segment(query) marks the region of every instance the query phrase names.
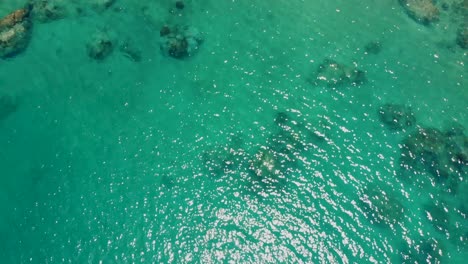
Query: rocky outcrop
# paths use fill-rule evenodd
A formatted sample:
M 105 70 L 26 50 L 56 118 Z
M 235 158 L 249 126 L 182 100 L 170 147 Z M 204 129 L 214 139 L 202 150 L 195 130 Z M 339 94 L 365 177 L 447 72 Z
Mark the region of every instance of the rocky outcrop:
M 434 0 L 399 0 L 401 5 L 405 10 L 408 15 L 413 19 L 418 22 L 426 25 L 439 20 L 440 11 L 433 1 Z
M 28 8 L 22 8 L 24 9 L 19 9 L 0 20 L 0 58 L 6 58 L 14 56 L 20 53 L 25 50 L 29 43 L 31 32 L 31 24 L 29 14 L 30 13 Z

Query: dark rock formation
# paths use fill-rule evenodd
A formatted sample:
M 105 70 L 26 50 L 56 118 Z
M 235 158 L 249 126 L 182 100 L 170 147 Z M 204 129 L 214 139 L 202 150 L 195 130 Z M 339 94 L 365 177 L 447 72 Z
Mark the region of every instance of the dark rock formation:
M 396 104 L 385 104 L 380 107 L 378 113 L 380 121 L 384 123 L 389 129 L 396 130 L 402 130 L 414 126 L 416 122 L 416 120 L 411 108 L 404 105 Z
M 92 39 L 86 44 L 87 52 L 88 56 L 93 59 L 100 61 L 103 60 L 109 56 L 112 52 L 114 48 L 114 46 L 113 42 L 107 33 L 102 31 L 97 33 L 92 37 Z
M 14 56 L 20 53 L 25 50 L 29 43 L 31 35 L 31 24 L 29 15 L 30 11 L 27 7 L 16 11 L 8 15 L 0 20 L 0 58 L 6 58 Z
M 181 59 L 192 56 L 197 52 L 199 48 L 203 41 L 203 38 L 200 32 L 195 28 L 188 26 L 171 26 L 165 25 L 160 29 L 161 42 L 160 46 L 163 53 L 174 58 Z
M 434 0 L 400 0 L 400 5 L 404 8 L 406 12 L 411 18 L 420 23 L 427 25 L 431 23 L 439 20 L 439 16 L 440 14 L 439 10 L 433 1 Z
M 329 59 L 325 59 L 323 63 L 319 65 L 314 79 L 312 82 L 316 85 L 324 85 L 329 87 L 348 86 L 353 86 L 360 85 L 366 82 L 366 76 L 364 72 L 354 67 L 348 66 Z

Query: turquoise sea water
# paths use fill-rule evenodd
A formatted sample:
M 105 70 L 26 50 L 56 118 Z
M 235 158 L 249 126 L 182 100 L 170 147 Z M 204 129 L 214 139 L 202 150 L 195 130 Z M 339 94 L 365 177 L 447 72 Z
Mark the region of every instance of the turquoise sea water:
M 0 60 L 0 94 L 4 99 L 0 109 L 0 263 L 402 263 L 463 263 L 468 256 L 467 193 L 466 163 L 459 165 L 459 170 L 442 180 L 429 171 L 400 166 L 405 140 L 424 128 L 461 131 L 468 126 L 468 95 L 465 51 L 455 43 L 456 34 L 464 14 L 455 11 L 457 1 L 437 1 L 449 4 L 448 10 L 441 9 L 440 20 L 429 25 L 419 23 L 410 18 L 397 0 L 276 1 L 220 0 L 186 0 L 184 10 L 177 10 L 173 1 L 116 1 L 108 9 L 88 1 L 55 1 L 67 8 L 63 17 L 49 21 L 34 21 L 28 48 L 16 56 Z M 203 39 L 198 50 L 185 59 L 173 58 L 160 50 L 160 30 L 165 24 L 193 26 L 201 32 Z M 316 82 L 317 70 L 326 58 L 362 70 L 366 80 L 361 84 L 328 85 Z M 402 130 L 391 129 L 379 119 L 379 108 L 388 103 L 405 105 L 414 111 L 415 123 Z M 87 55 L 87 46 L 97 32 L 106 32 L 115 47 L 105 59 L 96 60 Z M 0 1 L 0 15 L 4 16 L 22 6 L 25 1 Z M 468 132 L 464 132 L 460 148 L 467 154 Z M 133 52 L 124 52 L 127 44 Z

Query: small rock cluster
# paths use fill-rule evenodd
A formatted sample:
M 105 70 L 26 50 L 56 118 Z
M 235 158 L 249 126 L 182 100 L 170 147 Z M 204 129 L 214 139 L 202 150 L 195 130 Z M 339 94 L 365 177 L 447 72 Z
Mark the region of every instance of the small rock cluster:
M 30 19 L 30 11 L 27 7 L 22 9 L 19 9 L 8 15 L 0 20 L 0 58 L 5 58 L 12 57 L 22 52 L 28 46 L 31 34 L 31 29 L 32 27 Z
M 203 37 L 201 33 L 195 28 L 190 26 L 179 26 L 177 25 L 173 26 L 165 25 L 161 28 L 160 33 L 161 40 L 160 47 L 162 52 L 168 56 L 178 59 L 183 59 L 194 55 L 198 50 L 203 41 Z
M 27 7 L 18 10 L 0 20 L 0 58 L 6 58 L 14 56 L 24 50 L 28 44 L 31 34 L 32 22 L 46 23 L 67 17 L 71 12 L 79 13 L 84 12 L 82 8 L 76 6 L 76 3 L 70 3 L 65 0 L 29 0 Z M 194 27 L 185 25 L 164 25 L 160 31 L 160 48 L 165 55 L 178 59 L 183 59 L 193 56 L 198 50 L 203 41 L 203 37 L 200 31 Z M 118 41 L 111 39 L 106 32 L 99 32 L 90 37 L 86 45 L 86 51 L 88 56 L 94 60 L 101 61 L 111 55 L 116 48 L 126 57 L 133 61 L 138 62 L 142 59 L 140 50 L 136 48 L 132 41 Z M 95 11 L 104 11 L 116 4 L 117 0 L 87 0 L 87 5 L 91 6 Z M 174 1 L 174 7 L 181 12 L 186 6 L 183 1 Z
M 433 176 L 435 181 L 444 184 L 452 192 L 456 192 L 458 183 L 465 180 L 464 177 L 468 172 L 468 136 L 465 135 L 464 128 L 460 125 L 455 125 L 450 129 L 443 131 L 435 128 L 427 127 L 419 127 L 414 131 L 409 130 L 417 125 L 415 115 L 410 107 L 399 104 L 384 104 L 379 108 L 378 113 L 379 118 L 382 123 L 391 130 L 398 131 L 411 131 L 402 141 L 401 147 L 400 162 L 401 168 L 405 171 L 409 171 L 418 173 L 426 173 Z M 410 173 L 409 175 L 414 175 L 414 173 Z
M 400 145 L 399 171 L 402 181 L 409 183 L 414 183 L 417 188 L 423 188 L 427 186 L 435 186 L 441 192 L 459 198 L 456 207 L 465 216 L 467 211 L 466 203 L 468 196 L 465 191 L 468 182 L 466 176 L 468 172 L 468 138 L 462 125 L 455 123 L 451 125 L 450 129 L 442 130 L 430 127 L 417 126 L 415 116 L 410 107 L 399 104 L 384 104 L 378 109 L 377 114 L 381 122 L 392 131 L 403 131 L 406 135 Z M 400 207 L 397 200 L 393 201 L 381 191 L 374 192 L 367 190 L 365 199 L 361 199 L 361 206 L 367 218 L 373 223 L 379 225 L 385 224 L 387 227 L 398 222 Z M 422 213 L 432 225 L 435 230 L 443 234 L 450 234 L 456 242 L 462 241 L 466 244 L 467 233 L 465 228 L 460 228 L 456 223 L 457 219 L 451 219 L 452 215 L 445 210 L 447 206 L 443 200 L 435 203 L 426 203 L 422 209 Z M 406 259 L 440 258 L 430 247 L 438 245 L 423 242 L 423 246 L 427 246 L 426 251 L 420 254 L 410 249 L 405 249 L 402 256 Z

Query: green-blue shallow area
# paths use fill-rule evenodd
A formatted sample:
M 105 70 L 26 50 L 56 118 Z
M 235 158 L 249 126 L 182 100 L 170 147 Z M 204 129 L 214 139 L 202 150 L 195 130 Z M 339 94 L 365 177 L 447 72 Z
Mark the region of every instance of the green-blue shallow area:
M 0 60 L 0 263 L 464 263 L 468 255 L 468 167 L 468 120 L 467 53 L 460 41 L 460 33 L 466 26 L 468 3 L 462 0 L 436 0 L 437 20 L 419 21 L 402 0 L 268 1 L 230 0 L 142 1 L 116 0 L 52 1 L 33 0 L 29 1 L 0 1 L 0 16 L 4 17 L 29 2 L 30 38 L 25 49 Z

